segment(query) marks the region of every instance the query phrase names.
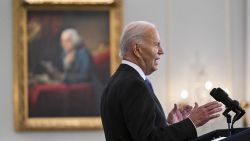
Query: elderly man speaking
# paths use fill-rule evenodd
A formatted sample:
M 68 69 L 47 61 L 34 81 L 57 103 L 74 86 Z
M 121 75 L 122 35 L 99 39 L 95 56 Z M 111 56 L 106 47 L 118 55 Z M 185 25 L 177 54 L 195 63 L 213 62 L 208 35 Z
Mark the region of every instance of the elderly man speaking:
M 166 118 L 162 107 L 155 94 L 152 86 L 150 82 L 146 77 L 158 69 L 158 61 L 164 53 L 160 43 L 160 39 L 159 34 L 156 28 L 153 24 L 143 21 L 136 21 L 128 24 L 124 29 L 121 37 L 120 48 L 122 58 L 122 62 L 121 64 L 108 83 L 103 93 L 101 104 L 101 116 L 104 129 L 105 135 L 107 141 L 185 141 L 195 139 L 197 136 L 196 128 L 203 125 L 212 119 L 219 117 L 219 113 L 222 109 L 220 103 L 214 101 L 199 107 L 196 102 L 194 107 L 190 106 L 186 106 L 183 108 L 178 108 L 175 104 L 173 109 Z

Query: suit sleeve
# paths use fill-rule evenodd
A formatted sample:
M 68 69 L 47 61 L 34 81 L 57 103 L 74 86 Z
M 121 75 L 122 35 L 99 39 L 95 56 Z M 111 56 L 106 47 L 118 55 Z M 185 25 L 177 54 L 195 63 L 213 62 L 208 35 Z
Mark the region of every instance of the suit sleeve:
M 128 84 L 125 88 L 120 90 L 120 97 L 122 110 L 125 123 L 129 131 L 132 136 L 133 140 L 138 141 L 185 141 L 193 139 L 197 137 L 196 129 L 190 120 L 186 119 L 178 123 L 169 126 L 165 126 L 159 127 L 155 126 L 155 121 L 156 117 L 155 112 L 156 105 L 143 81 L 138 80 Z

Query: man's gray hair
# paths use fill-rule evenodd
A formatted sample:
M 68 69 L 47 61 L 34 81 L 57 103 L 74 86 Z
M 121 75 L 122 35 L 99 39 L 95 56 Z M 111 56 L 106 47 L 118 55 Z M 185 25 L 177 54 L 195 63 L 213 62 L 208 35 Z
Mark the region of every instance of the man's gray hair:
M 75 46 L 81 43 L 81 39 L 76 29 L 72 28 L 68 28 L 68 29 L 63 30 L 61 34 L 61 38 L 66 35 L 70 35 L 72 39 L 73 45 Z
M 137 44 L 142 44 L 144 43 L 147 30 L 151 28 L 155 28 L 155 25 L 151 23 L 144 21 L 133 21 L 126 25 L 122 33 L 120 43 L 120 57 L 123 57 L 127 51 L 128 51 L 132 48 L 130 48 L 134 42 L 139 43 Z

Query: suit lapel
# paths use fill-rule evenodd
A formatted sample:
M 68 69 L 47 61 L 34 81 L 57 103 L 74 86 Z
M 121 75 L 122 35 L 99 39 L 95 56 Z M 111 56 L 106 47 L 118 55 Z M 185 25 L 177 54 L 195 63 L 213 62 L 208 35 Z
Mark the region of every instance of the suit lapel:
M 148 89 L 155 103 L 158 110 L 162 116 L 166 119 L 163 108 L 162 107 L 158 99 L 152 90 L 149 90 L 152 88 L 148 88 L 148 86 L 143 79 L 136 70 L 128 65 L 124 64 L 121 64 L 118 68 L 117 72 L 118 71 L 127 71 L 131 73 L 134 73 L 136 76 L 144 81 L 144 83 Z

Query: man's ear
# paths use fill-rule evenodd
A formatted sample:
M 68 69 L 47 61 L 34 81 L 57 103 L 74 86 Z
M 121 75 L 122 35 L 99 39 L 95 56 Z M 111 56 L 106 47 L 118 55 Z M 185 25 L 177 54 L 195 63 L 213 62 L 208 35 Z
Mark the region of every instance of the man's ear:
M 133 48 L 133 52 L 134 54 L 137 58 L 141 58 L 140 52 L 141 54 L 141 47 L 140 49 L 139 44 L 134 44 Z

